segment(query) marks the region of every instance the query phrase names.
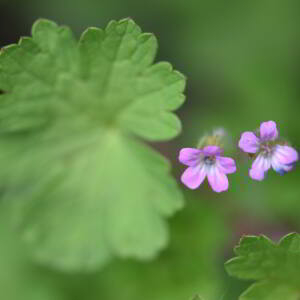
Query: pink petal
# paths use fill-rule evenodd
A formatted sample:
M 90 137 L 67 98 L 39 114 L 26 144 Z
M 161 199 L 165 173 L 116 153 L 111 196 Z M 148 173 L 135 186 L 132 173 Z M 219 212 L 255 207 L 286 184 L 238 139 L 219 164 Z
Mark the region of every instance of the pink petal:
M 250 169 L 249 171 L 249 175 L 252 179 L 260 181 L 264 179 L 264 174 L 265 172 L 261 169 Z
M 182 183 L 186 185 L 187 187 L 191 189 L 195 189 L 199 187 L 204 180 L 206 176 L 205 168 L 204 165 L 198 165 L 196 166 L 187 168 L 182 175 L 181 178 Z
M 273 153 L 271 164 L 272 162 L 272 167 L 274 170 L 282 175 L 289 171 L 291 171 L 293 167 L 293 165 L 298 159 L 298 154 L 296 150 L 291 147 L 287 146 L 285 146 L 277 145 L 274 154 Z
M 201 150 L 194 148 L 182 148 L 179 154 L 179 161 L 183 164 L 189 166 L 195 166 L 199 161 L 199 157 L 202 152 Z
M 289 171 L 291 171 L 293 167 L 293 165 L 285 165 L 280 163 L 275 156 L 272 159 L 271 163 L 274 170 L 282 175 Z
M 271 166 L 271 159 L 262 155 L 259 155 L 254 161 L 251 168 L 249 172 L 249 175 L 252 179 L 261 181 L 262 180 L 264 179 L 264 174 Z
M 276 145 L 276 149 L 273 155 L 274 159 L 278 161 L 280 164 L 287 165 L 295 163 L 298 159 L 298 153 L 294 148 L 287 146 Z
M 269 121 L 267 122 L 263 122 L 260 127 L 260 133 L 261 139 L 266 140 L 275 140 L 278 136 L 278 132 L 276 127 L 276 123 L 273 121 Z
M 254 161 L 251 168 L 254 169 L 260 169 L 264 171 L 264 172 L 268 170 L 271 166 L 271 161 L 270 157 L 265 157 L 264 155 L 260 154 Z
M 219 148 L 221 147 L 215 146 L 207 146 L 203 148 L 203 151 L 204 155 L 209 156 L 213 156 L 213 155 L 217 156 L 222 154 L 223 153 L 223 149 Z
M 217 166 L 211 166 L 209 170 L 207 175 L 209 184 L 214 191 L 219 193 L 227 190 L 229 185 L 227 176 L 223 173 L 220 170 Z
M 219 156 L 216 158 L 219 163 L 218 166 L 220 169 L 220 171 L 226 174 L 228 174 L 236 172 L 236 166 L 235 161 L 231 158 L 227 157 L 223 157 Z
M 259 138 L 252 132 L 244 132 L 241 137 L 239 143 L 239 148 L 248 153 L 255 153 L 258 151 L 259 147 Z

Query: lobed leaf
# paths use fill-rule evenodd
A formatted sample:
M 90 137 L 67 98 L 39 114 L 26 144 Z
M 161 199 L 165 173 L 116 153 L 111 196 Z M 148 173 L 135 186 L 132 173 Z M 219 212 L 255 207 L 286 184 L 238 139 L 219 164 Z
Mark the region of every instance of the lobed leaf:
M 68 27 L 60 27 L 51 21 L 40 20 L 35 23 L 32 30 L 32 38 L 22 38 L 18 45 L 12 45 L 2 49 L 0 56 L 0 87 L 5 93 L 0 95 L 0 154 L 1 168 L 0 177 L 5 189 L 5 199 L 11 204 L 15 219 L 25 239 L 30 245 L 35 258 L 39 261 L 65 270 L 92 269 L 103 266 L 114 257 L 133 257 L 144 260 L 153 258 L 168 243 L 168 234 L 165 219 L 183 206 L 182 196 L 170 174 L 170 167 L 165 158 L 137 139 L 139 137 L 152 141 L 171 139 L 180 132 L 180 121 L 173 113 L 184 101 L 185 78 L 167 63 L 153 63 L 158 43 L 152 34 L 145 34 L 130 18 L 117 22 L 112 20 L 105 30 L 88 28 L 77 43 Z
M 231 275 L 240 279 L 253 280 L 259 281 L 253 285 L 241 295 L 240 300 L 271 300 L 284 299 L 295 300 L 299 299 L 300 293 L 300 235 L 296 233 L 291 233 L 282 238 L 278 244 L 273 243 L 271 240 L 264 236 L 246 236 L 242 238 L 239 244 L 235 249 L 236 257 L 228 261 L 225 265 L 227 272 Z

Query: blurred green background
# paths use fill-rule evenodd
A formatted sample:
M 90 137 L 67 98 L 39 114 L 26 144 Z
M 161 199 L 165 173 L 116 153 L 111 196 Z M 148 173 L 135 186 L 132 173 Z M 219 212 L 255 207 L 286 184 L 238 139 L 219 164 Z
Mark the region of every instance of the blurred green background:
M 300 146 L 300 129 L 299 125 L 300 99 L 299 77 L 300 73 L 300 2 L 296 0 L 255 0 L 251 1 L 229 0 L 184 0 L 155 0 L 151 1 L 131 0 L 31 0 L 26 1 L 0 0 L 0 47 L 17 42 L 20 36 L 29 35 L 32 23 L 38 18 L 43 17 L 70 26 L 77 36 L 88 26 L 105 27 L 110 20 L 131 17 L 146 31 L 155 33 L 159 42 L 158 60 L 166 60 L 187 76 L 187 101 L 178 112 L 184 128 L 181 136 L 169 143 L 161 143 L 154 146 L 173 161 L 174 174 L 178 179 L 184 168 L 177 161 L 178 150 L 183 147 L 193 147 L 204 132 L 221 125 L 231 134 L 226 152 L 238 160 L 238 173 L 230 175 L 230 190 L 222 194 L 213 193 L 205 182 L 197 191 L 187 191 L 182 185 L 186 198 L 186 207 L 170 220 L 171 241 L 169 246 L 154 262 L 116 261 L 100 272 L 89 274 L 64 274 L 33 264 L 28 255 L 10 228 L 5 206 L 0 206 L 0 299 L 11 300 L 75 300 L 79 299 L 92 300 L 187 300 L 198 293 L 208 300 L 234 300 L 250 284 L 231 279 L 225 274 L 223 263 L 232 256 L 232 248 L 242 234 L 258 234 L 263 233 L 276 240 L 288 232 L 300 230 L 300 174 L 298 169 L 282 177 L 270 171 L 264 183 L 251 181 L 247 175 L 250 162 L 236 148 L 241 131 L 257 129 L 261 121 L 273 120 L 278 123 L 281 135 L 285 137 L 299 150 Z

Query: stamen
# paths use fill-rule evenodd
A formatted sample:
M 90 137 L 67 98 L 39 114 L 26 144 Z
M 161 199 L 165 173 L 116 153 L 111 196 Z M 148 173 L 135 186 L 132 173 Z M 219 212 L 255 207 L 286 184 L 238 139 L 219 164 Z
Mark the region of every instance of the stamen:
M 265 142 L 260 144 L 261 153 L 265 156 L 270 156 L 272 155 L 274 151 L 274 147 L 275 145 L 269 142 Z
M 209 165 L 213 165 L 214 164 L 216 160 L 215 156 L 206 156 L 204 159 L 205 164 Z

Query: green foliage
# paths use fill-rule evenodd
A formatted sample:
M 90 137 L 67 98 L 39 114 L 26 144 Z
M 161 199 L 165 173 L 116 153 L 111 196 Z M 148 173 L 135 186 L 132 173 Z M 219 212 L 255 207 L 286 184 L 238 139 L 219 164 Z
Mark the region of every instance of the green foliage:
M 230 235 L 221 212 L 217 211 L 212 202 L 200 201 L 195 195 L 195 191 L 185 193 L 186 207 L 171 220 L 170 233 L 170 244 L 154 262 L 146 263 L 129 260 L 115 261 L 96 274 L 87 274 L 76 279 L 70 286 L 71 300 L 98 300 L 100 294 L 102 299 L 111 300 L 119 299 L 126 300 L 141 299 L 141 294 L 143 300 L 165 300 L 169 299 L 176 300 L 190 300 L 197 293 L 206 300 L 220 300 L 227 288 L 224 283 L 223 273 L 223 268 L 219 264 L 218 256 L 224 247 Z
M 241 295 L 240 300 L 280 300 L 284 299 L 293 300 L 298 300 L 300 296 L 300 235 L 295 233 L 291 233 L 282 238 L 278 244 L 273 243 L 271 240 L 264 236 L 246 236 L 241 239 L 240 244 L 234 249 L 237 257 L 230 260 L 225 264 L 228 273 L 231 275 L 241 279 L 256 280 L 257 282 L 255 283 Z
M 206 131 L 217 126 L 224 126 L 232 137 L 232 153 L 226 152 L 238 160 L 239 172 L 232 175 L 229 192 L 219 195 L 213 194 L 204 186 L 192 192 L 194 196 L 183 211 L 171 220 L 170 246 L 152 263 L 137 262 L 132 260 L 117 260 L 97 273 L 66 275 L 61 276 L 55 272 L 60 285 L 67 289 L 67 300 L 128 300 L 168 300 L 191 300 L 197 292 L 205 300 L 234 300 L 255 280 L 244 299 L 296 299 L 290 280 L 270 281 L 268 275 L 262 279 L 239 280 L 234 277 L 223 279 L 223 262 L 232 241 L 223 231 L 229 231 L 237 238 L 241 232 L 267 232 L 273 235 L 291 228 L 299 232 L 300 221 L 299 214 L 300 176 L 299 167 L 282 177 L 271 171 L 264 182 L 254 182 L 248 176 L 248 169 L 252 163 L 244 156 L 236 153 L 236 146 L 242 130 L 254 130 L 262 120 L 277 120 L 282 137 L 287 138 L 296 149 L 300 149 L 299 120 L 299 45 L 300 21 L 299 14 L 300 2 L 295 0 L 266 0 L 240 1 L 232 0 L 196 1 L 84 0 L 53 0 L 49 1 L 37 0 L 24 1 L 14 0 L 1 0 L 8 4 L 1 7 L 3 25 L 0 40 L 1 46 L 28 30 L 29 22 L 38 16 L 46 17 L 71 26 L 73 31 L 79 36 L 83 29 L 91 25 L 103 27 L 109 19 L 131 16 L 145 29 L 155 32 L 160 40 L 160 57 L 177 64 L 189 76 L 188 102 L 181 116 L 185 131 L 178 140 L 164 146 L 164 154 L 175 158 L 176 149 L 197 143 L 199 136 Z M 0 184 L 10 192 L 5 197 L 18 201 L 29 199 L 28 206 L 23 202 L 15 205 L 20 212 L 16 220 L 28 232 L 27 237 L 34 236 L 33 225 L 25 221 L 23 207 L 32 212 L 34 221 L 39 218 L 40 207 L 44 208 L 41 218 L 50 213 L 41 229 L 38 245 L 46 249 L 49 232 L 53 232 L 52 241 L 57 237 L 57 252 L 50 248 L 63 261 L 77 257 L 72 245 L 65 247 L 77 232 L 79 237 L 76 246 L 86 244 L 80 249 L 92 249 L 90 240 L 99 239 L 99 231 L 80 232 L 86 218 L 78 213 L 77 206 L 67 198 L 60 202 L 38 202 L 30 198 L 31 177 L 38 169 L 36 165 L 39 161 L 35 156 L 48 157 L 35 148 L 39 140 L 27 146 L 26 133 L 22 131 L 19 136 L 24 140 L 16 142 L 8 135 L 1 135 L 1 173 L 11 171 L 10 175 L 2 174 Z M 0 286 L 0 299 L 17 300 L 34 300 L 33 292 L 39 290 L 39 299 L 60 299 L 55 286 L 48 284 L 48 278 L 25 259 L 25 250 L 17 241 L 9 242 L 10 236 L 6 233 L 7 217 L 1 214 L 0 255 L 1 275 Z M 43 125 L 43 130 L 53 123 L 58 129 L 55 134 L 59 134 L 63 126 L 70 125 L 70 133 L 75 123 L 59 125 L 55 107 L 51 110 L 40 105 L 39 95 L 26 99 L 31 106 L 2 106 L 0 110 L 0 120 L 11 128 L 23 126 L 20 121 L 30 129 L 34 123 Z M 67 85 L 61 87 L 69 90 L 70 97 L 78 106 L 78 111 L 88 109 L 78 100 L 85 90 L 78 87 L 80 80 L 74 79 L 69 89 Z M 80 146 L 85 135 L 76 133 L 76 140 L 68 136 L 70 149 Z M 83 133 L 88 130 L 84 119 L 69 113 L 70 121 L 77 122 Z M 18 98 L 23 98 L 29 89 L 33 96 L 32 85 L 25 84 L 18 91 Z M 93 176 L 84 171 L 76 193 L 86 186 L 85 180 Z M 0 94 L 6 84 L 4 73 L 0 71 Z M 53 59 L 43 71 L 46 76 L 54 68 Z M 54 155 L 63 148 L 55 149 L 52 142 L 45 144 L 44 150 L 49 145 Z M 126 134 L 130 131 L 127 124 L 116 128 Z M 15 168 L 23 155 L 26 168 Z M 102 246 L 94 248 L 93 255 L 99 255 L 99 248 L 103 254 Z M 122 206 L 118 217 L 129 212 Z M 8 118 L 4 109 L 15 109 Z M 269 264 L 268 256 L 258 268 Z M 131 188 L 140 188 L 140 184 L 130 184 Z M 23 52 L 22 57 L 33 66 Z M 145 200 L 142 194 L 138 205 Z M 59 113 L 63 111 L 63 107 L 56 108 Z M 74 285 L 69 283 L 75 275 Z M 102 124 L 99 129 L 107 132 Z M 85 268 L 83 258 L 80 267 Z M 66 138 L 64 129 L 61 139 Z M 92 98 L 84 95 L 85 101 Z M 26 163 L 25 155 L 31 159 Z M 74 231 L 72 238 L 67 234 Z M 175 165 L 182 171 L 183 166 Z M 131 126 L 138 130 L 141 126 Z M 16 69 L 15 74 L 23 73 Z M 58 209 L 65 211 L 57 214 Z M 45 169 L 50 169 L 47 162 Z M 23 268 L 23 260 L 27 261 Z M 96 115 L 91 108 L 91 114 Z
M 77 43 L 68 27 L 59 27 L 51 21 L 40 20 L 33 25 L 32 38 L 22 38 L 18 44 L 3 48 L 0 57 L 0 89 L 5 92 L 0 97 L 0 151 L 1 169 L 0 178 L 5 190 L 5 198 L 12 206 L 13 213 L 25 240 L 30 244 L 34 257 L 39 261 L 66 270 L 91 269 L 103 266 L 113 257 L 134 257 L 140 259 L 152 259 L 168 242 L 168 233 L 164 219 L 183 206 L 182 196 L 173 179 L 169 176 L 170 166 L 164 158 L 146 145 L 138 141 L 138 137 L 151 141 L 169 140 L 180 132 L 180 121 L 173 113 L 184 101 L 185 78 L 167 63 L 153 63 L 158 43 L 152 34 L 142 33 L 139 27 L 129 18 L 118 22 L 112 20 L 105 30 L 90 28 L 85 31 Z
M 198 295 L 194 296 L 191 300 L 203 300 L 203 298 L 202 298 Z
M 63 293 L 51 273 L 44 270 L 32 264 L 30 260 L 28 259 L 26 251 L 14 231 L 11 230 L 9 223 L 10 223 L 7 210 L 3 204 L 0 204 L 0 237 L 1 241 L 0 254 L 0 299 L 15 300 L 65 300 Z

